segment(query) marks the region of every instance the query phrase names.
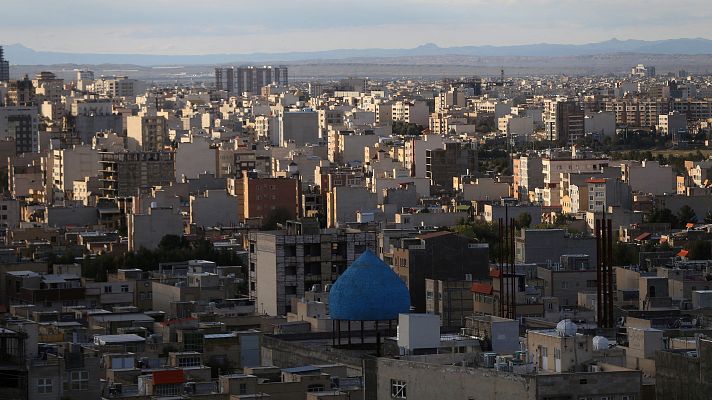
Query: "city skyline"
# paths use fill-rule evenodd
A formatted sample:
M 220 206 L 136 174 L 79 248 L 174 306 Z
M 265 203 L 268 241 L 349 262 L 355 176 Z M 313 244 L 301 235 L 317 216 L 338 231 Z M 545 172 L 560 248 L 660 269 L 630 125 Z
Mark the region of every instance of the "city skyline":
M 297 5 L 281 0 L 264 4 L 252 0 L 238 3 L 221 0 L 206 1 L 199 9 L 186 0 L 158 0 L 147 4 L 131 0 L 120 3 L 80 0 L 70 9 L 63 4 L 39 0 L 31 0 L 21 3 L 5 5 L 4 12 L 8 18 L 0 28 L 0 34 L 5 44 L 20 43 L 36 50 L 68 52 L 191 54 L 314 51 L 345 48 L 410 48 L 430 42 L 443 47 L 482 45 L 500 46 L 539 43 L 579 44 L 604 41 L 613 38 L 655 40 L 685 37 L 695 38 L 708 36 L 707 21 L 712 15 L 705 2 L 695 0 L 674 4 L 657 0 L 650 2 L 634 1 L 624 2 L 602 1 L 588 2 L 540 0 L 532 1 L 511 0 L 502 2 L 488 0 L 468 1 L 395 0 L 384 3 L 368 0 L 356 2 L 313 0 L 302 1 Z M 81 36 L 82 40 L 66 40 Z

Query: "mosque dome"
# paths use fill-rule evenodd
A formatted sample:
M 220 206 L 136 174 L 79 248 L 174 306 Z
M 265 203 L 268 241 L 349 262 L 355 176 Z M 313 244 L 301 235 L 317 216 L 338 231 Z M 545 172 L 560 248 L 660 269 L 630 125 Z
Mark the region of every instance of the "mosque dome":
M 359 258 L 354 261 L 336 281 L 331 288 L 329 294 L 329 308 L 331 318 L 337 320 L 366 321 L 393 320 L 398 318 L 398 314 L 410 312 L 410 297 L 408 289 L 404 283 L 393 270 L 370 250 L 366 250 Z

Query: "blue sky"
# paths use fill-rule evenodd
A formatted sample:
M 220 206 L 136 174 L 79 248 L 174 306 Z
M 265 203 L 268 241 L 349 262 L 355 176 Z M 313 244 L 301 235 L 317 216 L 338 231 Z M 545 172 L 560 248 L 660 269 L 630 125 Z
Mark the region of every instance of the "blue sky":
M 430 42 L 443 46 L 528 44 L 541 42 L 558 43 L 584 43 L 611 39 L 664 39 L 686 37 L 711 37 L 712 4 L 707 0 L 615 0 L 368 0 L 354 1 L 332 0 L 98 0 L 14 0 L 0 7 L 0 40 L 4 43 L 21 43 L 33 49 L 80 52 L 188 54 L 270 52 L 380 47 L 391 48 L 407 48 Z

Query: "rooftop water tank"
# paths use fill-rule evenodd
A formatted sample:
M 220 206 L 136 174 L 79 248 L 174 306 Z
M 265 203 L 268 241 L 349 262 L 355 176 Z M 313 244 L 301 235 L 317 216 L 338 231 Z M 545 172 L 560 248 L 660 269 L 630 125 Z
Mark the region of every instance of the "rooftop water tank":
M 605 350 L 609 349 L 609 341 L 606 337 L 600 336 L 595 336 L 592 340 L 593 348 L 598 351 Z
M 578 329 L 576 324 L 569 319 L 564 319 L 557 324 L 556 329 L 557 333 L 561 336 L 566 336 L 566 337 L 575 335 Z

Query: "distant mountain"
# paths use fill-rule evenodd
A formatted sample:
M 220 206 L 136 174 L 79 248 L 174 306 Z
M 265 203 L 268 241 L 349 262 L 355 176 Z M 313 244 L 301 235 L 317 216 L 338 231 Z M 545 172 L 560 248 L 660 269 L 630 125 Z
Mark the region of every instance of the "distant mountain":
M 206 65 L 255 62 L 259 63 L 274 62 L 295 62 L 311 60 L 339 60 L 355 58 L 370 58 L 453 55 L 490 57 L 497 56 L 552 57 L 581 56 L 620 53 L 674 55 L 712 55 L 712 40 L 701 38 L 683 38 L 654 41 L 613 39 L 602 42 L 576 45 L 539 43 L 535 44 L 504 46 L 476 46 L 442 47 L 430 43 L 409 49 L 339 49 L 323 51 L 275 53 L 186 55 L 112 54 L 71 53 L 36 51 L 19 44 L 5 45 L 5 58 L 15 65 L 88 64 L 92 65 L 107 64 L 129 64 L 145 66 L 160 65 Z

